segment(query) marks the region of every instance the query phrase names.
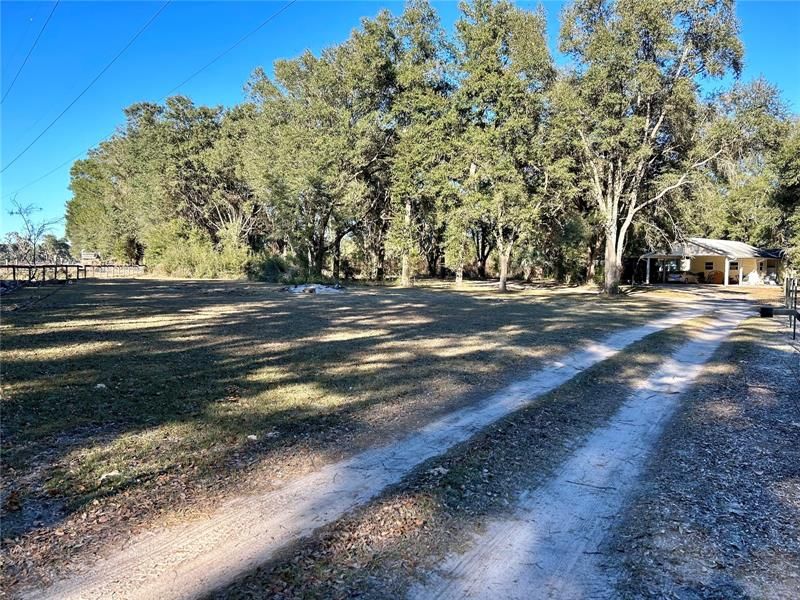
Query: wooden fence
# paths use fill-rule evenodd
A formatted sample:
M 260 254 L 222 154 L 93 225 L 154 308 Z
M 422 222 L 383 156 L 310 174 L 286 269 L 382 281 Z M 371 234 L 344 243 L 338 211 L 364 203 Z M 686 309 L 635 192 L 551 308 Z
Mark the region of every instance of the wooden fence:
M 7 264 L 0 266 L 0 278 L 24 282 L 36 282 L 78 280 L 93 277 L 105 278 L 124 277 L 132 277 L 144 274 L 144 266 L 112 265 L 51 264 Z

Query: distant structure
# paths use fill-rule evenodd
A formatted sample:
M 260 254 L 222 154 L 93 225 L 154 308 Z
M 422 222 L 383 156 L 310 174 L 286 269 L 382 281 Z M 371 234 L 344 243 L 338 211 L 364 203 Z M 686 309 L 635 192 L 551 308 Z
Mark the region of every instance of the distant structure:
M 102 261 L 99 253 L 95 251 L 85 250 L 81 250 L 79 262 L 83 265 L 100 265 Z
M 776 285 L 785 263 L 785 253 L 779 249 L 763 249 L 737 241 L 701 238 L 689 238 L 682 242 L 674 242 L 670 247 L 645 254 L 640 259 L 646 261 L 646 284 L 651 282 L 651 261 L 655 261 L 658 268 L 656 281 L 668 281 L 671 272 L 693 273 L 699 283 L 714 283 L 726 286 L 730 284 L 743 285 Z

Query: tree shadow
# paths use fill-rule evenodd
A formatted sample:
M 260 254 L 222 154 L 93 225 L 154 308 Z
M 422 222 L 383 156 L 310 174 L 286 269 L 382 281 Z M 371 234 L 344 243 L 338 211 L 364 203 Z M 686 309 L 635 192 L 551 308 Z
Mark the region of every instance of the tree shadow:
M 3 348 L 3 459 L 7 494 L 22 493 L 22 509 L 5 513 L 4 526 L 13 537 L 53 527 L 91 502 L 147 486 L 158 477 L 187 477 L 201 482 L 240 474 L 257 463 L 281 463 L 294 453 L 304 453 L 323 461 L 337 459 L 378 443 L 384 443 L 459 406 L 466 406 L 505 384 L 513 374 L 620 328 L 634 326 L 673 308 L 669 302 L 604 301 L 565 291 L 555 296 L 503 296 L 429 289 L 355 288 L 337 296 L 292 295 L 266 284 L 219 281 L 132 280 L 85 281 L 65 288 L 29 308 L 4 315 Z M 199 469 L 187 475 L 177 462 L 191 461 Z M 116 469 L 122 476 L 98 481 Z

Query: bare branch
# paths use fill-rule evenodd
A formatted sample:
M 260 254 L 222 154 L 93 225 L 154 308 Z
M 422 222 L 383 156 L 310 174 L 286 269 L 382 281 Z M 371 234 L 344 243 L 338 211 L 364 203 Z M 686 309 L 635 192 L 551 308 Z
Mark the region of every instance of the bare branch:
M 668 186 L 652 198 L 641 204 L 634 209 L 634 213 L 638 213 L 642 209 L 653 204 L 662 198 L 671 191 L 689 183 L 688 178 L 690 173 L 700 168 L 721 154 L 722 150 L 720 149 L 712 155 L 701 161 L 696 162 L 687 169 L 675 183 Z

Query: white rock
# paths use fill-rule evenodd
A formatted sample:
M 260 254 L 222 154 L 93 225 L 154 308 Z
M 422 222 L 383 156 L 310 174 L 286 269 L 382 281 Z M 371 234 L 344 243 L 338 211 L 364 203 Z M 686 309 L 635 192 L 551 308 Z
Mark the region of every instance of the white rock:
M 440 476 L 446 475 L 449 471 L 450 470 L 441 466 L 439 466 L 429 470 L 428 473 Z
M 120 472 L 117 470 L 113 470 L 113 471 L 102 474 L 100 478 L 99 479 L 99 483 L 103 483 L 106 479 L 111 479 L 109 478 L 120 476 Z

